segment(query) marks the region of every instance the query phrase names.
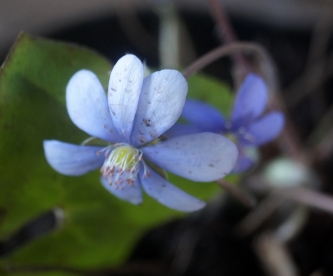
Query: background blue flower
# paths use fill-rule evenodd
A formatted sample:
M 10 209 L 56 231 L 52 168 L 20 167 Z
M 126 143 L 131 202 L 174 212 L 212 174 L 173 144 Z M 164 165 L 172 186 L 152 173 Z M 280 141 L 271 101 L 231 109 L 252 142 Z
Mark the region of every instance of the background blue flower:
M 187 120 L 189 124 L 182 124 L 178 123 L 166 133 L 169 138 L 187 134 L 207 131 L 222 134 L 236 143 L 239 151 L 238 160 L 233 172 L 242 172 L 250 168 L 256 160 L 255 148 L 272 140 L 278 136 L 282 129 L 284 124 L 284 115 L 278 111 L 273 111 L 263 115 L 265 109 L 267 104 L 267 88 L 265 83 L 261 77 L 255 74 L 248 74 L 237 93 L 233 110 L 230 119 L 226 119 L 219 110 L 208 104 L 195 100 L 187 100 L 182 113 L 182 117 Z

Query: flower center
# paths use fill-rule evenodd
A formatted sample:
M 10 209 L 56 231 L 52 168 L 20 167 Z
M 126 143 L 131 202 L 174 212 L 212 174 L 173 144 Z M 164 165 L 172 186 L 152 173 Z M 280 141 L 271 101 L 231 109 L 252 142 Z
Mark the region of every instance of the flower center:
M 222 133 L 220 133 L 236 144 L 238 144 L 239 140 L 241 139 L 245 140 L 250 143 L 252 143 L 255 141 L 255 137 L 250 133 L 247 131 L 245 127 L 239 127 L 238 129 L 232 130 L 232 126 L 230 122 L 227 122 L 225 125 L 226 131 Z
M 136 180 L 139 169 L 140 162 L 142 159 L 142 153 L 141 151 L 126 144 L 118 144 L 110 146 L 101 151 L 105 151 L 105 160 L 103 165 L 101 169 L 102 176 L 109 181 L 110 185 L 114 185 L 116 189 L 122 184 L 133 185 Z M 124 186 L 119 187 L 123 188 Z

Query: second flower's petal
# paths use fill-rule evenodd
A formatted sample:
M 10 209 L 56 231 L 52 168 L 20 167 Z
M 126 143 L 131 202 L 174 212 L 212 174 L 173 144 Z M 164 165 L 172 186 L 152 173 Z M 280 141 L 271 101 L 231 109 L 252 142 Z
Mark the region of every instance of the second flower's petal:
M 153 73 L 144 79 L 142 90 L 132 132 L 131 140 L 134 145 L 142 145 L 157 138 L 173 125 L 179 117 L 183 108 L 187 92 L 187 82 L 180 72 L 173 70 L 163 70 Z
M 121 199 L 137 205 L 142 203 L 142 198 L 143 200 L 142 194 L 142 190 L 138 179 L 131 185 L 125 184 L 121 185 L 117 188 L 115 188 L 115 185 L 110 184 L 110 180 L 106 179 L 102 176 L 100 180 L 101 180 L 102 185 L 111 193 L 117 197 Z
M 249 121 L 254 119 L 261 115 L 265 108 L 267 103 L 267 88 L 265 83 L 263 79 L 259 76 L 255 74 L 249 74 L 245 79 L 243 83 L 240 88 L 235 101 L 234 108 L 231 118 L 232 123 L 239 124 L 245 124 Z
M 247 130 L 249 134 L 249 141 L 248 139 L 249 144 L 258 146 L 266 143 L 272 140 L 278 136 L 282 129 L 284 125 L 284 115 L 280 112 L 271 112 L 266 115 L 256 122 L 249 126 Z
M 169 139 L 172 138 L 179 136 L 183 136 L 185 135 L 198 133 L 202 132 L 200 128 L 194 125 L 190 125 L 186 124 L 176 123 L 175 125 L 171 127 L 168 131 L 166 131 L 164 135 Z
M 66 90 L 66 102 L 69 115 L 74 124 L 81 129 L 92 136 L 100 138 L 107 141 L 113 142 L 120 141 L 119 136 L 112 121 L 109 110 L 106 95 L 102 86 L 97 77 L 93 72 L 86 70 L 81 70 L 73 75 L 68 84 Z
M 181 211 L 186 212 L 191 212 L 196 211 L 203 208 L 206 204 L 202 201 L 186 193 L 170 183 L 154 171 L 149 168 L 149 175 L 144 175 L 142 171 L 140 173 L 140 180 L 143 187 L 147 194 L 162 204 L 170 208 Z
M 225 121 L 220 111 L 214 107 L 206 103 L 194 100 L 186 100 L 182 113 L 182 117 L 191 123 L 199 127 L 202 132 L 219 132 L 224 129 Z
M 48 162 L 54 170 L 62 174 L 68 175 L 75 176 L 81 175 L 98 168 L 102 166 L 105 159 L 103 154 L 97 154 L 103 148 L 92 146 L 80 146 L 62 142 L 54 140 L 46 140 L 43 142 L 45 155 Z
M 211 133 L 198 133 L 174 138 L 153 146 L 146 147 L 142 149 L 146 158 L 162 168 L 173 173 L 189 179 L 195 181 L 207 182 L 216 180 L 222 178 L 232 170 L 236 162 L 238 151 L 234 143 L 233 143 L 228 139 L 220 135 Z
M 135 55 L 126 55 L 117 61 L 110 75 L 110 80 L 108 90 L 108 97 L 109 107 L 113 121 L 119 133 L 129 141 L 132 130 L 134 118 L 136 113 L 143 80 L 143 66 L 140 60 Z
M 236 165 L 232 171 L 234 173 L 241 173 L 247 170 L 252 167 L 255 162 L 255 160 L 251 159 L 251 158 L 244 155 L 240 154 L 237 160 L 237 161 Z

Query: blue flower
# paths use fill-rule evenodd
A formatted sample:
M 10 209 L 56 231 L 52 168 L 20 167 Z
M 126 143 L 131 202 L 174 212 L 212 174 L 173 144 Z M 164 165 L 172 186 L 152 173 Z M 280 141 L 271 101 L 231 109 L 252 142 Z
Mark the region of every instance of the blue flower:
M 46 159 L 53 168 L 60 173 L 73 176 L 81 175 L 101 167 L 101 182 L 106 189 L 117 197 L 135 204 L 140 204 L 142 200 L 142 188 L 149 195 L 161 203 L 173 209 L 184 211 L 194 211 L 204 207 L 205 203 L 198 199 L 189 195 L 173 185 L 151 168 L 151 164 L 194 181 L 207 182 L 213 181 L 221 178 L 231 171 L 237 160 L 237 148 L 231 141 L 219 135 L 212 133 L 205 133 L 195 134 L 179 137 L 162 142 L 157 139 L 177 121 L 184 105 L 187 92 L 187 82 L 179 72 L 174 70 L 163 70 L 152 74 L 144 79 L 143 66 L 139 59 L 132 55 L 126 55 L 116 63 L 111 73 L 107 97 L 103 88 L 95 74 L 87 70 L 79 70 L 70 80 L 66 89 L 66 100 L 69 116 L 75 125 L 93 137 L 99 138 L 108 142 L 106 147 L 82 145 L 75 145 L 53 140 L 44 141 L 44 148 Z
M 204 132 L 212 132 L 221 134 L 236 142 L 239 152 L 238 160 L 233 172 L 242 172 L 250 168 L 256 160 L 255 152 L 255 148 L 270 141 L 278 136 L 284 125 L 284 115 L 276 110 L 262 116 L 267 104 L 267 88 L 265 83 L 259 75 L 249 74 L 245 79 L 238 92 L 230 119 L 226 120 L 219 110 L 203 102 L 192 100 L 187 100 L 182 113 L 182 117 L 190 123 L 188 124 L 177 124 L 167 132 L 167 137 L 175 137 L 186 134 Z

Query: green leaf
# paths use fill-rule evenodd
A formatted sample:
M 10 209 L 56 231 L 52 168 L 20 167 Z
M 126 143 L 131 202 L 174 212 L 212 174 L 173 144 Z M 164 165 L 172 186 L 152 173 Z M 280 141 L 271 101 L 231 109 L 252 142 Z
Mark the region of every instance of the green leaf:
M 63 226 L 58 230 L 32 241 L 0 261 L 0 268 L 9 263 L 17 265 L 56 265 L 90 269 L 96 267 L 117 265 L 125 258 L 145 230 L 170 218 L 184 214 L 168 209 L 147 196 L 141 206 L 135 206 L 116 198 L 107 192 L 99 182 L 99 172 L 97 171 L 78 177 L 68 177 L 55 172 L 45 160 L 42 144 L 44 139 L 55 139 L 78 144 L 88 137 L 72 123 L 68 116 L 65 105 L 65 88 L 70 78 L 77 70 L 85 68 L 95 72 L 104 86 L 107 86 L 111 64 L 103 57 L 85 48 L 21 34 L 14 46 L 0 73 L 0 173 L 1 177 L 0 190 L 0 240 L 11 235 L 25 223 L 42 213 L 55 207 L 63 208 L 65 219 Z M 214 95 L 211 89 L 220 94 L 221 84 L 205 77 L 192 77 L 190 81 L 190 95 L 212 102 L 220 101 L 221 95 Z M 176 185 L 181 185 L 187 192 L 206 200 L 220 189 L 213 183 L 195 183 L 170 175 L 171 181 Z M 43 275 L 58 275 L 53 273 Z M 213 94 L 207 98 L 207 94 Z
M 224 117 L 228 118 L 231 112 L 233 106 L 234 96 L 231 91 L 229 86 L 222 82 L 212 77 L 206 75 L 200 74 L 191 76 L 188 81 L 189 88 L 187 98 L 190 98 L 200 100 L 212 105 L 220 110 Z

